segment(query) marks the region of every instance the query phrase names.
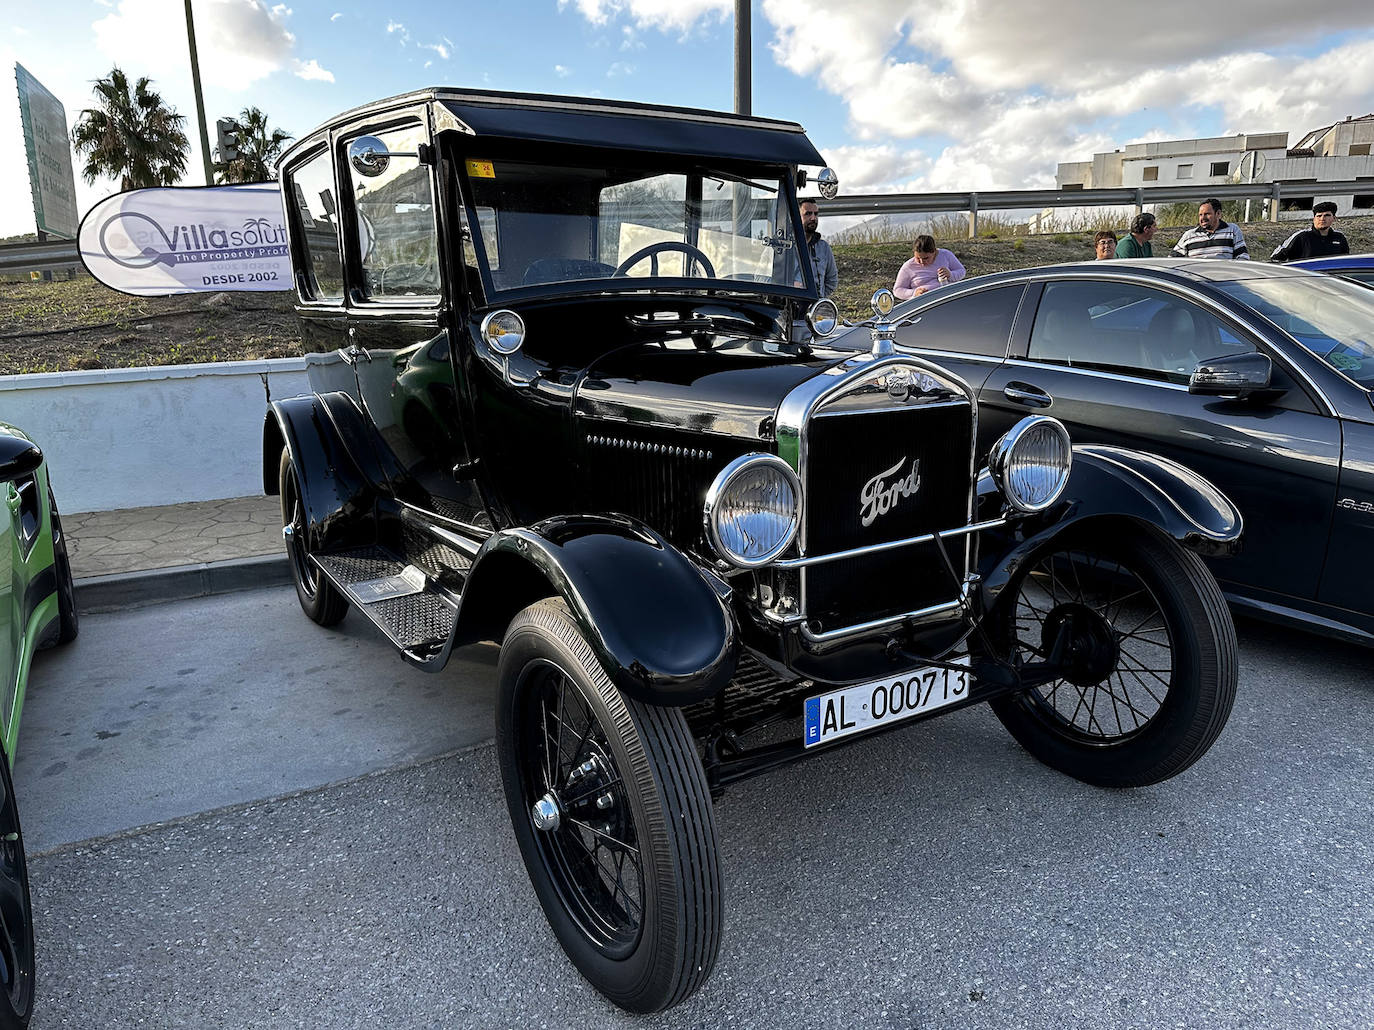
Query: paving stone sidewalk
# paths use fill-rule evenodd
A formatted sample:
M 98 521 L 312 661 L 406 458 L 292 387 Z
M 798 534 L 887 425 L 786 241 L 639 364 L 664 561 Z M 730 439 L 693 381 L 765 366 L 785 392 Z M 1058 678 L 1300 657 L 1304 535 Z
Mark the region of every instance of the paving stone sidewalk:
M 254 557 L 284 555 L 278 497 L 248 497 L 102 512 L 66 514 L 62 517 L 74 579 L 83 579 Z

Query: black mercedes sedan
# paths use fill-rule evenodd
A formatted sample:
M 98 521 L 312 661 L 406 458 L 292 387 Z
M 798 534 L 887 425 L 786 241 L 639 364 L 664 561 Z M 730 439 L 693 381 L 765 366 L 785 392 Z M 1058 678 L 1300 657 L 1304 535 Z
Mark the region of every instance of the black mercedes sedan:
M 1243 552 L 1211 567 L 1236 610 L 1374 646 L 1374 291 L 1343 279 L 1294 268 L 1257 263 L 1159 258 L 1039 267 L 977 277 L 928 293 L 893 312 L 912 322 L 897 332 L 896 347 L 936 359 L 977 390 L 980 454 L 1027 413 L 1052 414 L 1067 427 L 1075 443 L 1116 444 L 1150 451 L 1191 468 L 1225 491 L 1244 514 Z M 852 333 L 838 341 L 866 347 L 867 334 Z

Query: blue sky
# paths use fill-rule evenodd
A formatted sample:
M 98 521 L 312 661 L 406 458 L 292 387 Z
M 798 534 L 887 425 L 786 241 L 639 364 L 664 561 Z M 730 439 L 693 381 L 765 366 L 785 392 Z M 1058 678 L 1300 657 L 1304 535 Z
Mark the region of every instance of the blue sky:
M 1345 0 L 1299 5 L 1287 0 L 1155 0 L 1151 3 L 1081 0 L 1031 3 L 978 0 L 875 0 L 847 7 L 794 0 L 755 0 L 753 7 L 753 112 L 802 122 L 849 192 L 1026 188 L 1052 185 L 1055 164 L 1140 140 L 1282 130 L 1296 137 L 1311 127 L 1374 110 L 1374 4 Z M 521 0 L 433 3 L 403 0 L 386 5 L 312 1 L 194 0 L 208 121 L 227 115 L 253 104 L 296 135 L 354 104 L 433 83 L 596 96 L 724 109 L 733 106 L 733 0 Z M 147 75 L 187 120 L 188 135 L 196 142 L 182 0 L 50 0 L 46 4 L 8 5 L 0 16 L 0 61 L 8 85 L 0 90 L 0 141 L 22 148 L 12 75 L 16 59 L 64 102 L 70 124 L 90 101 L 90 83 L 117 62 L 130 76 Z M 33 230 L 26 171 L 20 161 L 0 169 L 0 236 Z M 77 175 L 82 210 L 115 188 L 109 181 L 89 186 Z M 198 149 L 190 161 L 186 184 L 202 182 Z

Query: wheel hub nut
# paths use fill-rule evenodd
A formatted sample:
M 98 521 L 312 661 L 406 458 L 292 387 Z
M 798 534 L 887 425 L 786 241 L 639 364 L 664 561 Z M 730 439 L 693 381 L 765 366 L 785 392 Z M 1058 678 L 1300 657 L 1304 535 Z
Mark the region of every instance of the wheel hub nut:
M 597 797 L 595 803 L 597 808 L 603 811 L 611 808 L 614 802 L 611 792 L 606 792 Z
M 537 800 L 533 806 L 532 817 L 535 826 L 539 831 L 549 832 L 557 829 L 560 822 L 560 815 L 558 803 L 553 795 L 549 793 Z

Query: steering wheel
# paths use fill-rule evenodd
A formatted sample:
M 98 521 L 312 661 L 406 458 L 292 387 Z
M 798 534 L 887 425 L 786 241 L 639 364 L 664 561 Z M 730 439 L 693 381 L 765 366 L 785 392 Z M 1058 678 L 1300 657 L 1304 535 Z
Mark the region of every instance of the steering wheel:
M 708 278 L 716 278 L 716 272 L 709 259 L 700 249 L 687 243 L 675 241 L 663 241 L 646 246 L 635 252 L 619 265 L 613 273 L 613 277 L 626 277 L 631 268 L 646 258 L 651 259 L 651 274 L 656 276 L 658 272 L 657 254 L 667 251 L 676 251 L 684 253 L 695 262 L 700 265 Z

